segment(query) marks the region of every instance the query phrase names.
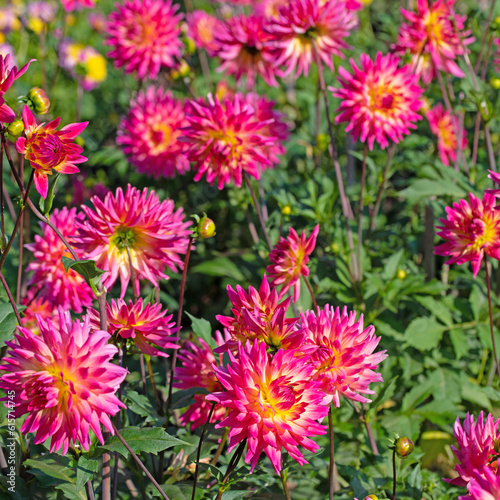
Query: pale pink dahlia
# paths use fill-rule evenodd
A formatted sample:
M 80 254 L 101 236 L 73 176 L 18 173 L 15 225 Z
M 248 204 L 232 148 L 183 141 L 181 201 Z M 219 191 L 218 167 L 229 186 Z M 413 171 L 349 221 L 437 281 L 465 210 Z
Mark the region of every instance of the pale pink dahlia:
M 364 328 L 362 314 L 356 321 L 356 311 L 347 312 L 347 307 L 342 310 L 327 305 L 322 309 L 318 307 L 316 313 L 311 310 L 301 315 L 303 328 L 306 334 L 306 343 L 317 347 L 316 351 L 310 356 L 309 361 L 314 368 L 313 377 L 320 382 L 321 387 L 325 394 L 333 396 L 333 400 L 336 407 L 340 407 L 340 396 L 359 402 L 371 402 L 362 394 L 375 394 L 369 387 L 370 383 L 383 381 L 381 374 L 374 371 L 387 356 L 386 351 L 374 352 L 381 338 L 374 335 L 375 328 L 371 325 Z
M 456 0 L 439 0 L 432 2 L 425 0 L 417 0 L 417 11 L 411 12 L 401 9 L 402 14 L 408 22 L 401 25 L 397 44 L 395 46 L 396 51 L 402 54 L 409 53 L 413 57 L 415 73 L 422 76 L 423 83 L 428 84 L 436 77 L 438 71 L 442 71 L 461 78 L 465 75 L 455 62 L 457 57 L 464 54 L 463 46 L 469 45 L 474 41 L 474 37 L 470 37 L 470 31 L 463 31 L 467 17 L 454 14 L 452 8 Z M 452 20 L 451 12 L 455 20 Z
M 230 75 L 234 75 L 237 82 L 245 75 L 247 89 L 253 88 L 257 75 L 261 76 L 268 85 L 278 86 L 275 77 L 276 67 L 273 54 L 274 50 L 268 42 L 271 37 L 265 30 L 265 19 L 256 15 L 247 16 L 239 15 L 225 21 L 215 36 L 215 42 L 218 46 L 216 54 L 223 62 L 218 71 L 225 72 Z
M 170 0 L 125 0 L 123 4 L 115 4 L 116 10 L 111 13 L 107 24 L 108 38 L 105 43 L 114 49 L 107 55 L 115 60 L 114 63 L 117 68 L 124 67 L 126 73 L 136 72 L 140 79 L 150 78 L 154 80 L 162 67 L 171 68 L 175 67 L 175 60 L 181 57 L 180 22 L 183 16 L 182 14 L 175 14 L 179 7 Z
M 160 201 L 154 191 L 148 192 L 147 187 L 141 191 L 129 184 L 125 193 L 119 187 L 115 194 L 109 192 L 103 200 L 95 196 L 91 200 L 94 209 L 82 205 L 82 209 L 88 218 L 82 221 L 76 220 L 78 234 L 74 239 L 76 247 L 85 253 L 86 258 L 95 259 L 97 267 L 110 272 L 103 278 L 103 284 L 109 289 L 120 276 L 121 284 L 121 299 L 125 295 L 126 289 L 131 278 L 130 261 L 136 278 L 135 287 L 139 292 L 139 279 L 146 279 L 157 287 L 157 278 L 169 279 L 164 272 L 166 267 L 176 272 L 178 268 L 183 266 L 182 255 L 186 252 L 189 241 L 191 221 L 185 222 L 182 207 L 174 211 L 174 202 L 170 200 Z
M 481 411 L 476 423 L 474 420 L 474 415 L 467 414 L 465 418 L 462 426 L 458 417 L 454 425 L 454 433 L 458 447 L 452 445 L 452 449 L 459 463 L 453 468 L 460 476 L 454 479 L 443 479 L 447 482 L 460 486 L 465 486 L 475 477 L 475 473 L 484 474 L 486 469 L 496 469 L 496 459 L 498 459 L 498 450 L 497 446 L 500 441 L 500 434 L 499 429 L 500 419 L 494 421 L 492 415 L 488 414 L 485 421 Z
M 319 223 L 314 229 L 309 238 L 303 230 L 300 238 L 294 229 L 290 228 L 289 234 L 287 238 L 281 237 L 269 255 L 269 259 L 271 263 L 267 268 L 266 272 L 271 280 L 271 286 L 276 287 L 282 285 L 280 297 L 283 297 L 293 286 L 293 301 L 296 303 L 300 295 L 300 276 L 308 277 L 310 269 L 306 266 L 309 261 L 309 256 L 315 248 L 317 236 L 319 232 Z
M 319 445 L 310 438 L 325 433 L 327 427 L 317 423 L 328 414 L 328 407 L 321 405 L 323 394 L 317 382 L 310 379 L 314 369 L 295 356 L 293 351 L 280 350 L 271 358 L 264 343 L 248 342 L 244 347 L 240 344 L 237 357 L 229 352 L 230 364 L 215 368 L 216 375 L 225 390 L 205 396 L 207 400 L 219 403 L 229 411 L 227 417 L 215 427 L 229 427 L 229 452 L 246 437 L 247 441 L 247 451 L 245 462 L 250 464 L 253 471 L 263 451 L 269 459 L 278 475 L 282 467 L 282 448 L 301 465 L 308 463 L 298 449 L 299 445 L 312 452 L 318 451 Z
M 446 240 L 446 242 L 436 247 L 434 252 L 438 255 L 451 256 L 446 264 L 461 264 L 470 261 L 475 278 L 478 273 L 485 254 L 495 259 L 500 259 L 500 211 L 495 210 L 495 196 L 486 193 L 482 201 L 469 192 L 469 201 L 461 200 L 452 207 L 446 207 L 447 218 L 440 218 L 441 226 L 437 226 L 437 235 Z
M 195 163 L 196 174 L 193 180 L 198 181 L 205 175 L 207 180 L 210 184 L 217 182 L 217 187 L 221 189 L 232 180 L 237 186 L 241 186 L 243 172 L 260 179 L 259 164 L 269 165 L 270 161 L 265 154 L 264 147 L 272 144 L 273 139 L 262 134 L 261 130 L 269 123 L 255 121 L 255 111 L 253 107 L 247 104 L 244 96 L 238 93 L 232 97 L 225 98 L 221 103 L 218 98 L 209 94 L 207 103 L 193 100 L 189 101 L 186 111 L 186 115 L 189 125 L 184 129 L 185 139 L 190 145 L 187 154 L 189 160 Z
M 348 47 L 344 40 L 355 26 L 357 21 L 352 12 L 348 10 L 343 0 L 290 0 L 279 8 L 279 16 L 267 25 L 267 30 L 272 36 L 272 45 L 277 51 L 275 59 L 275 66 L 286 65 L 285 75 L 295 71 L 295 76 L 299 77 L 302 73 L 307 76 L 312 63 L 315 59 L 315 50 L 317 50 L 320 60 L 333 71 L 333 55 L 343 57 L 342 50 Z
M 175 367 L 175 378 L 174 387 L 181 389 L 201 388 L 210 393 L 224 390 L 215 376 L 214 367 L 222 363 L 222 355 L 215 356 L 209 345 L 199 338 L 195 342 L 187 341 L 182 344 L 177 356 L 183 365 Z M 180 420 L 183 425 L 191 425 L 191 431 L 205 424 L 211 409 L 212 403 L 208 402 L 205 394 L 194 394 L 194 401 L 184 413 L 180 416 Z M 219 422 L 225 415 L 227 409 L 217 404 L 211 418 L 210 423 Z M 216 333 L 217 345 L 221 346 L 230 338 L 226 331 L 225 340 L 218 330 Z
M 349 122 L 345 132 L 351 132 L 352 136 L 356 141 L 359 137 L 361 142 L 367 142 L 371 151 L 376 140 L 383 150 L 388 146 L 388 139 L 396 143 L 403 139 L 404 135 L 410 134 L 410 129 L 416 129 L 415 122 L 423 118 L 417 113 L 421 106 L 420 100 L 423 90 L 418 86 L 416 77 L 409 66 L 398 67 L 400 60 L 397 55 L 389 54 L 384 56 L 379 52 L 373 62 L 367 54 L 360 54 L 361 68 L 358 68 L 354 61 L 350 60 L 354 75 L 340 66 L 339 70 L 339 81 L 343 88 L 329 87 L 334 96 L 342 100 L 334 123 Z
M 297 318 L 285 318 L 290 301 L 290 297 L 280 302 L 275 288 L 270 287 L 265 275 L 258 291 L 250 285 L 247 293 L 241 286 L 236 285 L 236 292 L 229 284 L 227 288 L 229 298 L 233 306 L 231 310 L 233 316 L 216 315 L 217 320 L 230 332 L 231 340 L 214 352 L 221 352 L 235 348 L 239 342 L 244 344 L 249 341 L 260 340 L 273 349 L 303 349 L 304 333 L 297 325 Z
M 171 336 L 179 330 L 172 320 L 172 315 L 167 315 L 167 309 L 162 310 L 161 303 L 144 305 L 141 297 L 135 304 L 131 299 L 127 304 L 123 299 L 113 300 L 107 304 L 107 311 L 108 333 L 122 339 L 130 339 L 141 352 L 150 356 L 169 357 L 162 351 L 158 350 L 155 346 L 165 349 L 179 349 L 178 338 Z M 92 328 L 100 329 L 100 312 L 89 308 L 87 313 L 91 320 Z
M 498 500 L 500 497 L 500 465 L 497 460 L 495 467 L 495 471 L 488 468 L 483 469 L 482 472 L 476 470 L 467 486 L 468 495 L 464 496 L 459 496 L 457 500 Z
M 24 67 L 19 70 L 17 68 L 13 63 L 12 57 L 8 54 L 4 56 L 0 54 L 0 123 L 10 123 L 14 121 L 16 117 L 15 112 L 6 104 L 3 96 L 9 89 L 12 85 L 14 81 L 24 74 L 27 70 L 30 64 L 35 60 L 30 60 Z
M 121 122 L 118 130 L 117 143 L 122 146 L 131 163 L 141 172 L 157 178 L 161 176 L 171 178 L 178 174 L 182 174 L 189 170 L 189 162 L 185 156 L 186 144 L 178 141 L 183 132 L 181 128 L 187 125 L 184 112 L 184 106 L 182 102 L 174 98 L 171 93 L 151 85 L 146 90 L 139 93 L 131 102 L 131 108 L 128 114 Z
M 215 55 L 216 52 L 219 46 L 215 41 L 216 34 L 219 33 L 223 23 L 218 18 L 200 10 L 195 10 L 191 13 L 186 15 L 186 19 L 188 30 L 188 36 L 193 39 L 197 48 L 206 50 L 211 55 Z
M 102 445 L 104 441 L 101 430 L 101 423 L 112 435 L 114 433 L 110 417 L 126 406 L 114 395 L 127 374 L 127 370 L 110 362 L 117 351 L 116 347 L 108 343 L 109 333 L 99 330 L 91 333 L 89 319 L 85 318 L 83 322 L 71 319 L 70 313 L 60 311 L 60 327 L 38 317 L 40 332 L 39 336 L 20 326 L 14 342 L 6 342 L 9 350 L 0 369 L 4 372 L 0 378 L 0 388 L 7 392 L 14 391 L 15 418 L 28 414 L 21 428 L 21 433 L 36 432 L 34 443 L 39 445 L 51 437 L 50 452 L 61 449 L 64 456 L 71 444 L 79 443 L 84 450 L 88 450 L 91 444 L 90 429 Z
M 63 7 L 66 12 L 71 12 L 80 10 L 83 8 L 95 8 L 95 0 L 61 0 Z
M 89 122 L 75 123 L 64 126 L 60 131 L 56 130 L 62 119 L 58 118 L 46 124 L 37 124 L 32 112 L 26 104 L 22 114 L 26 137 L 19 137 L 16 142 L 16 150 L 27 159 L 34 170 L 34 183 L 38 193 L 45 199 L 47 195 L 49 182 L 47 177 L 53 174 L 52 169 L 63 174 L 71 174 L 79 172 L 78 164 L 85 162 L 87 158 L 81 155 L 83 148 L 72 141 L 86 128 Z
M 62 256 L 71 257 L 67 247 L 47 224 L 41 222 L 42 234 L 34 236 L 34 242 L 24 246 L 32 252 L 35 260 L 28 265 L 25 271 L 33 273 L 28 283 L 31 293 L 39 299 L 45 299 L 52 308 L 61 307 L 65 310 L 71 310 L 77 313 L 81 313 L 83 309 L 92 305 L 94 294 L 81 275 L 70 269 L 67 273 L 61 260 Z M 65 207 L 61 210 L 55 209 L 49 218 L 54 225 L 69 242 L 73 244 L 72 238 L 76 232 L 76 221 L 83 219 L 82 214 L 77 216 L 76 208 L 69 209 Z M 83 257 L 83 252 L 77 248 L 76 252 L 79 258 Z
M 436 135 L 438 139 L 438 147 L 439 157 L 443 164 L 448 165 L 456 161 L 457 153 L 457 147 L 462 150 L 466 148 L 467 144 L 466 132 L 465 128 L 461 128 L 458 120 L 456 116 L 452 115 L 444 109 L 441 103 L 440 103 L 426 113 L 432 133 Z M 458 146 L 458 139 L 455 133 L 456 129 L 461 135 L 461 144 Z

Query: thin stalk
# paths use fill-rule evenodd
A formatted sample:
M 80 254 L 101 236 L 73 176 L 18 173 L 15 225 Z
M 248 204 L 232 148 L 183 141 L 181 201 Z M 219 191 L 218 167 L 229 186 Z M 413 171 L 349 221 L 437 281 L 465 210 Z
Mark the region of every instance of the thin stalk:
M 0 280 L 2 284 L 3 285 L 7 295 L 10 303 L 14 311 L 17 320 L 20 326 L 21 324 L 22 326 L 22 321 L 18 310 L 15 302 L 11 293 L 8 285 L 1 271 L 0 272 Z
M 0 194 L 0 206 L 1 228 L 1 232 L 0 249 L 3 254 L 3 252 L 6 244 L 5 239 L 5 232 L 4 209 L 4 197 L 3 190 L 4 192 L 3 171 L 4 142 L 3 138 L 4 136 L 4 131 L 1 131 L 2 139 L 0 142 L 0 181 L 1 185 Z
M 487 24 L 484 30 L 478 54 L 478 58 L 475 65 L 474 70 L 476 74 L 479 70 L 479 66 L 480 67 L 483 54 L 483 50 L 487 36 L 488 36 L 489 30 L 493 17 L 495 9 L 496 0 L 492 0 L 489 11 L 488 15 Z M 488 59 L 488 55 L 486 55 L 485 61 L 489 60 Z M 493 39 L 493 37 L 490 38 Z
M 244 171 L 243 175 L 244 179 L 249 191 L 256 211 L 258 216 L 259 222 L 263 231 L 265 239 L 269 249 L 272 249 L 272 245 L 267 231 L 262 213 L 254 191 L 250 181 L 246 173 Z
M 366 408 L 364 402 L 362 405 L 363 414 L 360 417 L 365 426 L 370 444 L 372 451 L 375 455 L 379 455 L 379 451 L 376 442 L 374 438 L 373 433 L 371 426 L 369 422 L 366 418 Z
M 209 90 L 211 93 L 213 89 L 213 83 L 211 77 L 210 68 L 208 60 L 207 55 L 204 49 L 198 49 L 198 53 L 204 79 L 205 83 Z
M 362 170 L 361 176 L 360 195 L 359 203 L 358 224 L 358 230 L 357 253 L 357 259 L 359 275 L 360 281 L 363 276 L 361 255 L 363 234 L 363 223 L 364 195 L 366 176 L 366 163 L 368 148 L 367 144 L 365 143 L 363 151 Z
M 479 137 L 481 121 L 481 115 L 479 111 L 477 111 L 476 116 L 473 144 L 472 153 L 472 165 L 475 166 L 477 162 L 477 158 L 479 141 Z
M 219 444 L 219 446 L 214 455 L 211 461 L 211 464 L 214 465 L 216 464 L 224 448 L 229 432 L 229 428 L 225 427 L 224 433 Z
M 132 259 L 130 249 L 128 245 L 126 247 L 128 258 L 130 272 L 131 276 L 132 286 L 133 298 L 134 302 L 137 302 L 139 294 L 139 285 L 134 268 L 132 263 Z
M 212 403 L 212 405 L 206 421 L 201 434 L 198 446 L 195 467 L 194 479 L 193 484 L 192 495 L 191 500 L 195 499 L 197 481 L 198 477 L 199 467 L 199 463 L 201 455 L 201 450 L 204 437 L 213 414 L 216 403 Z
M 496 172 L 497 170 L 494 150 L 493 149 L 490 131 L 489 129 L 489 125 L 485 123 L 484 127 L 486 143 L 488 156 L 489 164 L 490 169 Z
M 87 497 L 88 500 L 95 500 L 94 492 L 93 490 L 92 483 L 90 480 L 85 483 L 85 489 Z
M 2 187 L 2 194 L 5 201 L 7 205 L 8 210 L 12 220 L 15 220 L 16 216 L 14 206 L 6 188 L 5 182 Z M 5 246 L 5 242 L 4 240 L 4 244 Z
M 329 467 L 328 471 L 329 483 L 329 500 L 334 500 L 335 477 L 334 469 L 335 471 L 334 448 L 334 440 L 333 421 L 332 416 L 333 408 L 333 404 L 332 402 L 328 415 L 328 424 L 329 442 L 330 448 Z
M 286 470 L 281 470 L 280 476 L 283 488 L 283 490 L 287 500 L 291 500 L 291 497 L 290 492 L 288 488 L 287 481 L 288 472 L 288 468 L 284 469 Z
M 25 203 L 23 203 L 22 209 L 20 213 L 20 221 L 19 244 L 18 273 L 17 274 L 16 302 L 20 304 L 21 296 L 21 286 L 23 267 L 23 259 L 24 229 L 23 225 L 24 221 L 24 211 Z M 19 175 L 21 179 L 24 179 L 24 155 L 20 155 Z M 34 174 L 34 170 L 32 170 L 31 176 L 28 184 L 26 196 L 29 196 L 29 193 Z
M 315 167 L 318 169 L 321 163 L 321 152 L 318 147 L 317 143 L 321 127 L 321 91 L 320 84 L 318 78 L 318 83 L 316 99 L 315 114 L 315 136 L 316 146 L 315 163 Z
M 219 491 L 216 500 L 221 500 L 223 494 L 225 490 L 221 486 L 225 485 L 232 472 L 233 472 L 243 453 L 246 442 L 246 437 L 240 444 L 237 449 L 230 461 L 227 468 L 226 473 L 222 480 L 222 484 L 219 488 Z
M 112 424 L 115 434 L 131 455 L 138 465 L 144 472 L 148 478 L 153 484 L 159 492 L 162 497 L 166 500 L 169 500 L 169 498 L 148 470 L 143 463 L 139 458 L 133 451 L 125 440 L 120 433 L 114 424 Z
M 150 357 L 149 356 L 146 358 L 146 363 L 150 377 L 153 390 L 158 409 L 160 414 L 163 412 L 162 404 L 161 399 L 159 395 L 155 381 L 154 374 L 152 368 Z
M 488 303 L 489 311 L 490 329 L 492 344 L 492 348 L 498 376 L 500 381 L 500 367 L 498 359 L 495 340 L 494 336 L 493 321 L 493 317 L 491 297 L 491 289 L 487 258 L 485 254 L 484 259 L 485 266 Z
M 315 297 L 312 289 L 308 279 L 306 276 L 304 276 L 304 280 L 305 282 L 312 299 L 314 309 L 316 312 L 317 306 L 317 305 Z
M 393 487 L 392 500 L 396 500 L 396 451 L 394 448 L 393 453 L 392 463 L 393 465 Z

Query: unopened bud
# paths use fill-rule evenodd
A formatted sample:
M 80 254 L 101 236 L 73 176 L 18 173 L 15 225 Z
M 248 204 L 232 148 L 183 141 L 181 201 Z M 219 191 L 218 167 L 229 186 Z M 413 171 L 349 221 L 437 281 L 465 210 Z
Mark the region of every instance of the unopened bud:
M 291 208 L 289 204 L 286 204 L 281 210 L 281 212 L 282 214 L 287 216 L 291 214 Z
M 363 499 L 366 500 L 379 500 L 377 496 L 372 494 L 367 496 Z
M 35 87 L 28 92 L 27 96 L 31 103 L 33 111 L 37 114 L 43 115 L 49 112 L 50 106 L 50 101 L 43 89 Z
M 23 133 L 24 129 L 24 124 L 22 120 L 23 119 L 17 119 L 8 125 L 7 130 L 8 134 L 13 137 L 18 137 Z
M 216 227 L 214 221 L 208 217 L 204 216 L 200 221 L 198 225 L 198 233 L 201 238 L 209 238 L 213 237 L 216 233 Z
M 500 89 L 500 78 L 496 77 L 492 77 L 490 80 L 490 84 L 493 88 L 497 90 Z
M 399 280 L 403 280 L 405 279 L 407 275 L 406 271 L 402 269 L 398 269 L 397 272 L 397 277 Z
M 402 458 L 406 458 L 413 452 L 414 448 L 414 444 L 412 440 L 406 437 L 401 437 L 396 440 L 395 445 L 395 450 L 398 457 Z
M 187 62 L 183 59 L 182 59 L 177 67 L 171 71 L 171 75 L 174 80 L 177 80 L 181 78 L 185 78 L 189 76 L 191 72 L 190 68 Z

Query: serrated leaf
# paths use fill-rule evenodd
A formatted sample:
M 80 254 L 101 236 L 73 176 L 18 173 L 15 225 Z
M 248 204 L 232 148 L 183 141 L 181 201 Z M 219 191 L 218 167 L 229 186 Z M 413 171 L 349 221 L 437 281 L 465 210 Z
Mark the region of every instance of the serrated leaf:
M 0 347 L 3 347 L 5 345 L 5 341 L 9 341 L 13 338 L 15 329 L 18 323 L 16 316 L 12 307 L 10 303 L 4 303 L 0 305 Z M 25 309 L 25 306 L 16 306 L 19 312 Z
M 407 344 L 421 351 L 426 351 L 434 348 L 438 346 L 444 332 L 444 328 L 431 317 L 421 317 L 413 320 L 405 331 L 405 340 Z
M 163 428 L 149 428 L 129 427 L 121 430 L 121 435 L 133 451 L 137 454 L 143 452 L 155 454 L 166 449 L 179 445 L 191 445 L 168 434 Z M 98 448 L 110 451 L 116 451 L 126 458 L 128 458 L 129 452 L 116 435 L 110 438 L 106 443 Z
M 442 302 L 433 297 L 427 296 L 418 295 L 413 297 L 434 316 L 440 321 L 448 326 L 453 326 L 453 319 L 452 314 L 449 308 Z
M 77 466 L 76 488 L 78 491 L 82 490 L 86 482 L 92 479 L 99 469 L 99 462 L 96 458 L 89 459 L 82 455 L 79 458 Z
M 461 329 L 452 329 L 449 333 L 451 342 L 453 346 L 457 359 L 459 359 L 469 352 L 468 340 L 465 332 Z
M 61 259 L 67 273 L 69 269 L 72 269 L 83 277 L 94 293 L 97 297 L 99 295 L 98 286 L 100 283 L 102 275 L 107 272 L 98 268 L 97 268 L 93 260 L 80 260 L 76 261 L 62 255 Z
M 61 456 L 53 453 L 36 459 L 29 459 L 25 460 L 24 465 L 30 467 L 30 473 L 38 477 L 40 483 L 44 486 L 54 486 L 60 484 L 61 481 L 70 483 L 74 485 L 76 484 L 76 476 L 75 471 L 70 464 L 72 460 L 67 456 Z
M 145 422 L 151 421 L 155 421 L 155 417 L 157 413 L 153 406 L 146 395 L 140 394 L 135 391 L 126 391 L 124 395 L 126 402 L 127 409 L 128 409 L 142 417 L 146 418 Z
M 242 281 L 246 279 L 236 264 L 226 257 L 217 257 L 211 260 L 206 260 L 195 266 L 189 271 L 192 273 L 199 273 L 211 276 L 215 276 L 230 277 L 237 281 Z
M 61 173 L 56 172 L 50 182 L 48 187 L 47 198 L 40 197 L 39 206 L 41 211 L 44 215 L 48 216 L 52 208 L 53 202 L 55 196 L 54 191 L 56 184 Z
M 191 326 L 194 333 L 200 338 L 206 342 L 209 346 L 213 348 L 217 347 L 216 341 L 212 338 L 211 333 L 212 330 L 210 322 L 204 319 L 196 318 L 190 314 L 186 312 L 185 314 L 190 318 L 191 322 Z

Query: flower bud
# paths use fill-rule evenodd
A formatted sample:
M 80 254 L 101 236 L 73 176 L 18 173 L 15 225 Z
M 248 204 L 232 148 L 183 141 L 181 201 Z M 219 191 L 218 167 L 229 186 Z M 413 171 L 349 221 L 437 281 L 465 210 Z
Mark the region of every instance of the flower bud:
M 490 84 L 493 88 L 497 90 L 500 89 L 500 78 L 496 77 L 492 77 L 490 80 Z
M 367 496 L 363 499 L 366 500 L 379 500 L 377 496 L 372 494 L 371 494 Z
M 282 215 L 287 215 L 287 216 L 291 214 L 291 208 L 289 204 L 286 204 L 281 210 Z
M 403 459 L 406 458 L 411 454 L 414 449 L 414 444 L 412 440 L 406 437 L 401 437 L 396 440 L 395 445 L 395 449 L 397 456 Z
M 8 134 L 13 137 L 18 137 L 23 133 L 24 129 L 24 124 L 22 119 L 17 119 L 8 125 L 7 130 Z
M 208 217 L 204 216 L 200 221 L 198 225 L 198 233 L 201 238 L 209 238 L 213 237 L 216 233 L 216 227 L 214 221 Z
M 187 62 L 183 59 L 182 59 L 179 64 L 176 68 L 171 70 L 171 75 L 174 80 L 176 80 L 190 76 L 191 72 L 190 68 Z
M 398 269 L 397 272 L 397 277 L 399 280 L 403 280 L 405 279 L 407 275 L 406 271 L 402 269 Z
M 33 111 L 37 114 L 45 114 L 49 112 L 50 106 L 50 101 L 43 89 L 35 87 L 30 90 L 27 95 L 28 98 L 31 103 Z

